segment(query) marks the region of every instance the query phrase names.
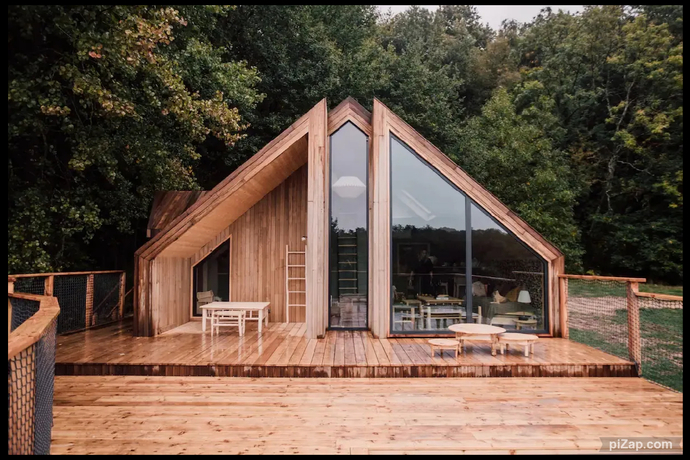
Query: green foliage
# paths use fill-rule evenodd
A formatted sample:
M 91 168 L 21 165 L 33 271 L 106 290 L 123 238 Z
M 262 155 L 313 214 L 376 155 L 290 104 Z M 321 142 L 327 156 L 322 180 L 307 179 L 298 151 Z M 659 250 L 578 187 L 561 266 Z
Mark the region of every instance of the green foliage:
M 655 19 L 620 6 L 587 7 L 581 16 L 547 13 L 536 20 L 518 42 L 524 77 L 515 100 L 519 110 L 541 104 L 544 99 L 553 100 L 553 114 L 557 117 L 565 135 L 553 137 L 558 147 L 569 152 L 573 168 L 585 189 L 575 213 L 584 237 L 585 266 L 601 273 L 639 275 L 675 282 L 682 279 L 682 122 L 683 109 L 682 38 L 672 34 L 667 23 L 659 22 L 659 18 L 679 14 L 682 23 L 682 9 L 648 9 Z
M 482 110 L 482 114 L 471 119 L 463 131 L 461 140 L 455 154 L 457 162 L 469 173 L 540 232 L 545 235 L 564 252 L 570 269 L 577 269 L 582 253 L 580 246 L 580 235 L 574 220 L 574 208 L 577 189 L 570 179 L 571 174 L 566 154 L 554 146 L 547 132 L 556 122 L 550 114 L 533 108 L 521 114 L 517 112 L 506 89 L 499 89 Z
M 262 99 L 254 88 L 259 79 L 256 71 L 245 64 L 224 59 L 221 48 L 213 47 L 202 32 L 206 20 L 216 14 L 201 6 L 193 17 L 201 23 L 191 25 L 198 32 L 191 36 L 177 33 L 190 25 L 176 8 L 117 6 L 9 6 L 8 127 L 8 203 L 9 207 L 8 268 L 9 272 L 56 270 L 93 263 L 87 243 L 133 233 L 136 225 L 146 217 L 154 190 L 198 188 L 193 170 L 199 159 L 197 147 L 211 138 L 218 139 L 216 148 L 225 151 L 239 140 L 246 125 L 236 107 L 251 108 Z

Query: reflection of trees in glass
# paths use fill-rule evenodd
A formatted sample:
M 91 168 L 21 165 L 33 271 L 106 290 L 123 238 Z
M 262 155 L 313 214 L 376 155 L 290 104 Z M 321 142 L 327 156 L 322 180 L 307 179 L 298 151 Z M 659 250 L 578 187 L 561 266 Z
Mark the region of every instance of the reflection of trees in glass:
M 428 225 L 424 227 L 417 227 L 413 225 L 392 225 L 393 233 L 393 241 L 399 243 L 405 242 L 412 243 L 429 243 L 429 257 L 435 258 L 435 266 L 465 266 L 465 249 L 466 231 L 446 227 L 442 228 L 435 228 Z M 409 267 L 412 261 L 405 260 L 401 261 L 396 261 L 402 266 L 404 265 Z M 398 257 L 395 253 L 393 257 Z

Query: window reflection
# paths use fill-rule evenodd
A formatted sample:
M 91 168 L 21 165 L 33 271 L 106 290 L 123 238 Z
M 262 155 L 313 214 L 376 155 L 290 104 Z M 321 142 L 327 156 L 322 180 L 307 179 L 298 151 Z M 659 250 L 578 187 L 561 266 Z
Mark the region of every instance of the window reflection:
M 399 140 L 393 136 L 391 144 L 391 194 L 392 260 L 393 332 L 424 330 L 446 330 L 449 325 L 463 320 L 465 314 L 466 244 L 465 197 L 421 160 Z
M 501 326 L 509 330 L 531 331 L 547 329 L 544 288 L 545 262 L 535 254 L 473 202 L 468 203 L 465 195 L 433 169 L 395 136 L 391 136 L 391 224 L 392 332 L 449 332 L 448 325 L 467 321 L 466 311 L 471 308 L 472 314 L 470 321 Z M 467 254 L 467 229 L 471 225 L 469 268 Z
M 473 305 L 481 306 L 487 323 L 511 330 L 542 330 L 546 328 L 545 318 L 544 285 L 544 262 L 481 209 L 472 203 L 471 208 L 472 236 L 472 285 Z
M 366 135 L 352 124 L 348 122 L 331 135 L 330 158 L 331 167 L 330 228 L 329 287 L 330 294 L 329 323 L 330 328 L 367 328 L 368 231 L 368 196 L 367 191 L 368 141 Z

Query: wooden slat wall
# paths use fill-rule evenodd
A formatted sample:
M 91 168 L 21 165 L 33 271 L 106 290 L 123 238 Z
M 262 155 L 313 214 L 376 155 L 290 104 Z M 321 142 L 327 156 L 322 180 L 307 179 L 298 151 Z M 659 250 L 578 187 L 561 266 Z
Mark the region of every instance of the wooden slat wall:
M 270 322 L 285 322 L 285 244 L 289 245 L 291 251 L 303 251 L 305 246 L 300 237 L 306 236 L 307 204 L 307 188 L 308 166 L 304 165 L 214 238 L 191 258 L 191 265 L 196 264 L 221 243 L 231 237 L 230 287 L 231 301 L 267 301 L 271 303 Z M 291 322 L 305 322 L 305 307 L 293 307 L 291 313 Z M 305 299 L 303 295 L 293 295 L 292 303 L 305 304 Z M 292 263 L 297 264 L 300 256 L 293 256 Z M 291 277 L 303 276 L 295 270 Z M 289 288 L 297 290 L 297 284 L 291 284 Z M 187 303 L 187 310 L 191 311 L 191 303 Z
M 387 337 L 389 328 L 390 288 L 391 283 L 390 268 L 390 166 L 388 122 L 388 109 L 376 99 L 373 107 L 372 168 L 370 172 L 373 187 L 371 193 L 374 197 L 371 226 L 372 237 L 370 267 L 373 282 L 369 292 L 370 299 L 369 306 L 372 311 L 371 315 L 372 321 L 370 327 L 374 336 L 381 338 Z
M 563 319 L 567 318 L 566 304 L 561 301 L 561 292 L 559 284 L 559 275 L 564 274 L 564 269 L 565 257 L 561 256 L 548 264 L 549 272 L 548 282 L 549 286 L 549 303 L 550 329 L 551 335 L 555 337 L 564 337 L 565 331 Z
M 191 283 L 191 263 L 189 258 L 164 257 L 158 256 L 153 262 L 151 273 L 152 281 L 152 293 L 154 334 L 159 334 L 175 327 L 182 325 L 190 320 L 190 291 L 189 287 Z
M 306 314 L 307 329 L 306 333 L 308 338 L 315 338 L 325 335 L 327 316 L 327 270 L 328 252 L 327 248 L 328 212 L 326 196 L 327 186 L 327 120 L 328 116 L 325 98 L 315 106 L 309 113 L 309 127 L 308 162 L 309 166 L 307 200 L 307 231 L 306 260 L 307 268 L 306 275 L 307 279 Z

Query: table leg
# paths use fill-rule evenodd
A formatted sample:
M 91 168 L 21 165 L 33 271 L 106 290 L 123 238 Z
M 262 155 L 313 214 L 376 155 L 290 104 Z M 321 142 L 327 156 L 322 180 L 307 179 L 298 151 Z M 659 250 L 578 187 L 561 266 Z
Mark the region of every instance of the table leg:
M 268 328 L 269 318 L 269 311 L 267 308 L 266 311 L 264 315 L 265 321 L 265 326 L 267 326 Z
M 530 356 L 529 355 L 529 351 L 530 347 L 529 343 L 527 343 L 524 348 L 524 352 L 526 357 Z
M 202 332 L 204 332 L 205 334 L 206 328 L 207 314 L 207 310 L 203 308 L 202 313 Z
M 260 334 L 262 333 L 263 317 L 263 310 L 259 310 L 258 315 L 258 333 Z
M 497 340 L 498 339 L 494 336 L 492 336 L 491 351 L 492 356 L 496 356 Z
M 431 310 L 429 307 L 426 309 L 427 319 L 427 330 L 431 330 Z

